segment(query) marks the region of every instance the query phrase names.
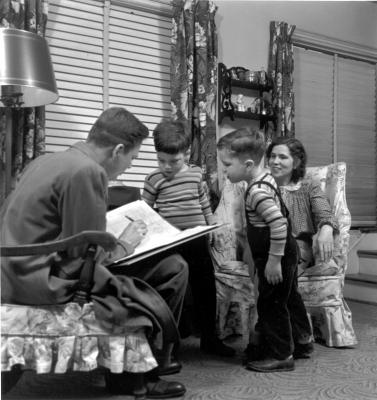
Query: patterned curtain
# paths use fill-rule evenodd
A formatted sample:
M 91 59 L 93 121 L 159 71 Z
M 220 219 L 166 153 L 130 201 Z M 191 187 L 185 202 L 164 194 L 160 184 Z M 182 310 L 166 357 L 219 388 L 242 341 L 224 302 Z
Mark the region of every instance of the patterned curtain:
M 218 186 L 216 140 L 216 102 L 217 80 L 217 36 L 215 20 L 216 7 L 212 1 L 202 0 L 173 0 L 173 18 L 171 60 L 171 84 L 172 118 L 187 120 L 192 138 L 192 145 L 190 162 L 202 167 L 208 190 L 208 195 L 213 209 L 217 206 L 219 199 L 219 190 Z
M 17 110 L 13 110 L 13 135 L 12 158 L 12 167 L 13 187 L 18 177 L 26 165 L 32 160 L 44 152 L 45 148 L 45 107 L 37 107 L 35 108 L 24 108 Z M 46 28 L 48 9 L 48 0 L 1 0 L 0 7 L 0 27 L 20 29 L 33 32 L 38 34 L 44 37 Z M 0 206 L 3 202 L 5 193 L 5 167 L 4 163 L 5 143 L 5 117 L 4 108 L 0 108 L 0 131 L 1 135 L 0 146 L 1 161 L 0 182 Z
M 293 81 L 293 70 L 294 66 L 293 55 L 292 35 L 296 26 L 281 22 L 272 21 L 270 24 L 270 40 L 269 53 L 268 76 L 272 79 L 274 87 L 273 91 L 272 100 L 275 113 L 277 119 L 275 136 L 286 136 L 293 137 L 295 133 L 294 120 L 294 104 Z

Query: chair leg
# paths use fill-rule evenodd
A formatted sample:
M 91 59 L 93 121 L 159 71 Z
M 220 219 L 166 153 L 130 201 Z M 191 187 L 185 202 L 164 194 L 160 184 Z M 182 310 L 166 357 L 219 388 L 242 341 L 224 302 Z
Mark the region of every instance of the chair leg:
M 16 384 L 21 377 L 23 373 L 21 366 L 17 365 L 16 365 L 9 371 L 2 371 L 1 374 L 1 394 L 3 395 L 10 391 Z

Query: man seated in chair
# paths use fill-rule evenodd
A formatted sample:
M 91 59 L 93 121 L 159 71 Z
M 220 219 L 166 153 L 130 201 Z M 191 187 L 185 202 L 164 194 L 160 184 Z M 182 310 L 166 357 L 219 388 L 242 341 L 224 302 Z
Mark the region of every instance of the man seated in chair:
M 108 179 L 114 179 L 132 164 L 133 159 L 137 157 L 142 141 L 148 136 L 148 129 L 133 114 L 122 108 L 109 108 L 103 112 L 91 128 L 86 142 L 78 142 L 66 151 L 39 157 L 28 166 L 12 194 L 7 199 L 1 211 L 1 243 L 9 246 L 38 243 L 62 239 L 85 230 L 105 231 L 106 227 L 107 193 Z M 91 298 L 97 319 L 105 326 L 116 333 L 118 327 L 144 327 L 151 332 L 151 344 L 162 335 L 163 346 L 159 354 L 160 366 L 147 374 L 146 384 L 147 396 L 151 398 L 164 398 L 184 395 L 185 389 L 181 383 L 162 381 L 159 376 L 173 371 L 178 372 L 180 365 L 171 365 L 169 352 L 179 337 L 177 329 L 188 278 L 187 263 L 178 255 L 173 255 L 156 264 L 149 260 L 126 266 L 122 275 L 113 275 L 106 267 L 112 260 L 131 254 L 146 232 L 146 225 L 141 220 L 130 223 L 122 234 L 115 251 L 111 254 L 97 254 Z M 56 253 L 46 256 L 8 257 L 2 260 L 1 294 L 3 303 L 30 305 L 44 305 L 61 304 L 72 301 L 80 272 L 85 248 L 75 248 L 64 253 Z M 113 389 L 120 394 L 131 394 L 133 383 L 127 382 L 124 374 L 110 374 Z

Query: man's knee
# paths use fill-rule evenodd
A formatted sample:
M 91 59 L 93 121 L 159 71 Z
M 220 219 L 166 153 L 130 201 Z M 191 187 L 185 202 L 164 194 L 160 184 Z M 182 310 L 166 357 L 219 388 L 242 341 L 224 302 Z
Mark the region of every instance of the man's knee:
M 187 282 L 188 280 L 189 272 L 188 265 L 181 255 L 177 254 L 174 254 L 169 256 L 162 261 L 164 273 L 173 277 L 173 276 L 183 282 Z

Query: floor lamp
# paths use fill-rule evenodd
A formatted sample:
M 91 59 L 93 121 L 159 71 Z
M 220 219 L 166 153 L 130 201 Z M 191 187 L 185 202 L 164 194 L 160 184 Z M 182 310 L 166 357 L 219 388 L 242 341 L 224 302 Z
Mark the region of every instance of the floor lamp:
M 5 109 L 6 124 L 5 133 L 5 196 L 7 196 L 11 190 L 12 170 L 12 140 L 13 136 L 12 123 L 12 109 L 16 109 L 22 107 L 35 107 L 49 104 L 55 102 L 59 97 L 55 80 L 53 68 L 47 42 L 43 37 L 31 32 L 9 28 L 0 28 L 0 83 L 1 89 L 0 106 Z

